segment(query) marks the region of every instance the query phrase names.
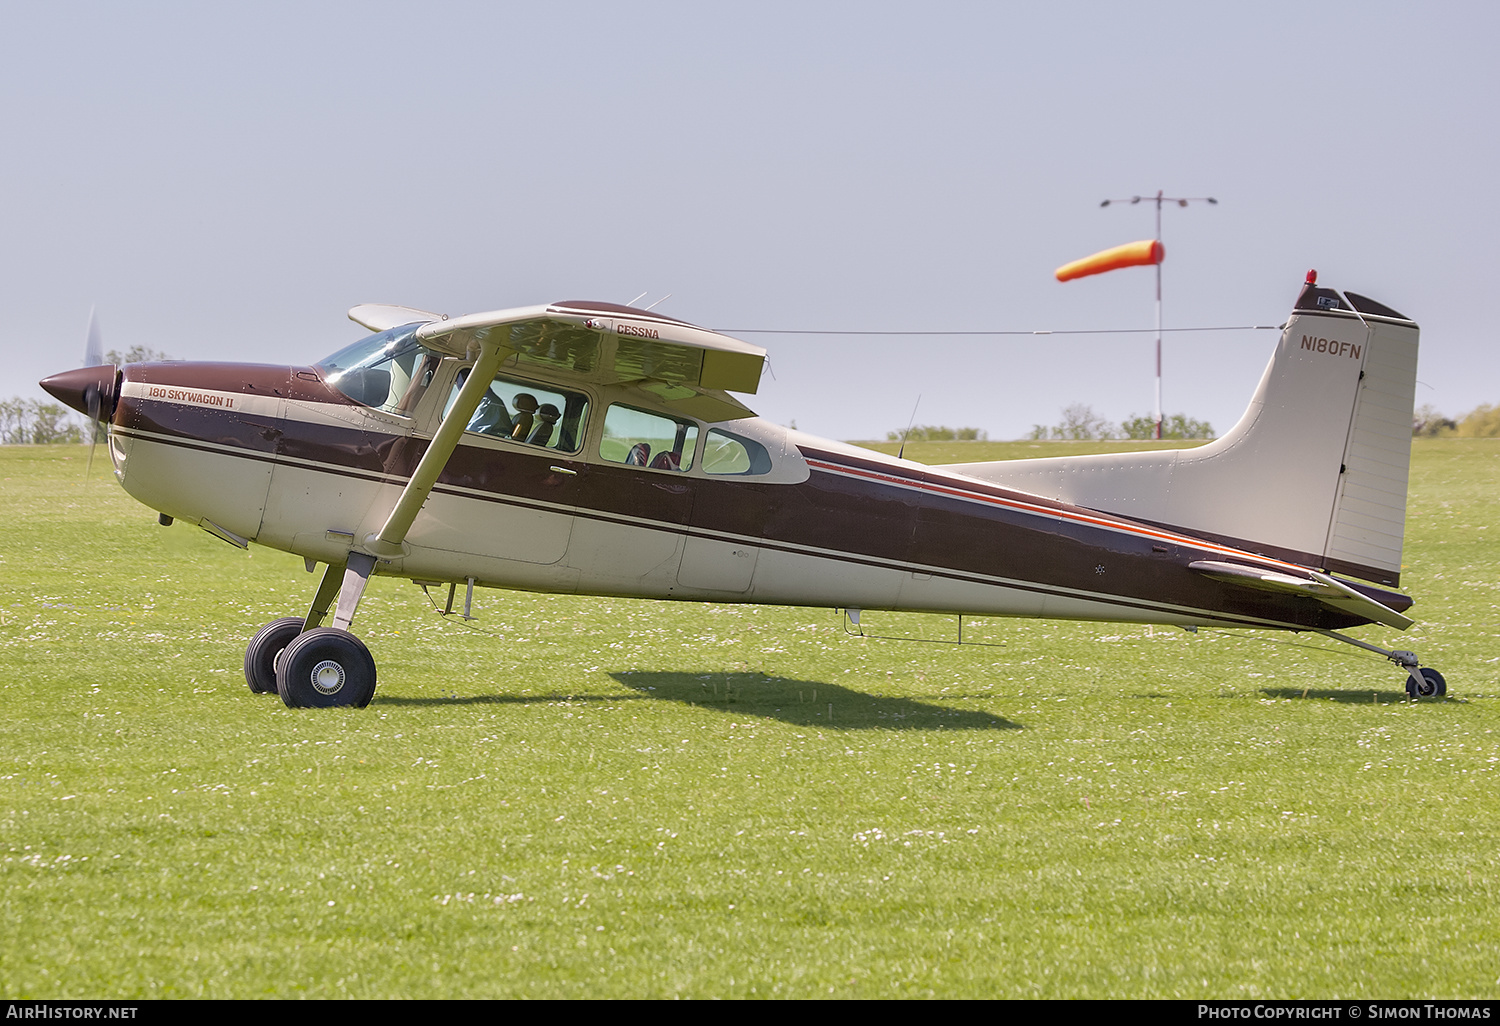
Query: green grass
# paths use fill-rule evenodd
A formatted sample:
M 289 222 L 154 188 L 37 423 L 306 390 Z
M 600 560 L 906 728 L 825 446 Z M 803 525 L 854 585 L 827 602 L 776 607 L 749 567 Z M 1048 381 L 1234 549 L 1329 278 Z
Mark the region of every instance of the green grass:
M 484 634 L 438 619 L 411 584 L 374 581 L 355 625 L 380 662 L 381 688 L 368 710 L 292 711 L 243 685 L 243 645 L 264 621 L 305 608 L 315 584 L 297 558 L 256 548 L 248 555 L 183 524 L 164 530 L 100 471 L 84 486 L 81 447 L 0 449 L 0 709 L 0 995 L 18 997 L 970 996 L 975 997 L 1500 997 L 1500 749 L 1497 548 L 1500 525 L 1500 441 L 1441 439 L 1416 444 L 1405 578 L 1420 623 L 1405 635 L 1369 627 L 1360 636 L 1413 649 L 1449 676 L 1449 700 L 1411 704 L 1388 663 L 1322 639 L 1031 621 L 974 623 L 965 633 L 997 648 L 853 639 L 829 610 L 686 605 L 485 592 L 475 598 Z M 1069 443 L 909 444 L 906 454 L 934 462 L 1082 451 Z M 952 620 L 869 614 L 866 630 L 952 635 Z

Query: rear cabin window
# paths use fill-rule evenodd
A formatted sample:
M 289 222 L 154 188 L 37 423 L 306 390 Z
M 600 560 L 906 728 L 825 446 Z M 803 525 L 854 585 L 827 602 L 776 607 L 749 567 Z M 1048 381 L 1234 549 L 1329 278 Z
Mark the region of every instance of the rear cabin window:
M 615 463 L 661 470 L 684 471 L 691 469 L 698 436 L 698 426 L 694 423 L 617 404 L 610 407 L 606 415 L 600 449 L 600 458 Z
M 580 393 L 561 391 L 502 376 L 492 381 L 466 427 L 468 432 L 496 437 L 564 452 L 577 452 L 581 446 L 588 407 L 588 398 Z M 469 367 L 459 372 L 445 407 L 444 416 L 450 411 L 469 373 Z
M 767 473 L 772 469 L 772 463 L 768 452 L 762 444 L 751 439 L 719 429 L 712 429 L 707 433 L 703 459 L 703 471 L 710 475 L 755 475 Z

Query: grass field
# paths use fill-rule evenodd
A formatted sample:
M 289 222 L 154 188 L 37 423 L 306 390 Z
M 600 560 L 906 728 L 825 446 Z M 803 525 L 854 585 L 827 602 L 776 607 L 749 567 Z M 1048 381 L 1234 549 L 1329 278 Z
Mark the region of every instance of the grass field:
M 830 610 L 689 605 L 480 592 L 481 634 L 439 619 L 411 584 L 373 581 L 355 625 L 380 662 L 380 690 L 368 710 L 292 711 L 244 686 L 243 646 L 264 621 L 304 610 L 315 585 L 298 558 L 253 547 L 248 555 L 182 523 L 165 530 L 98 468 L 84 486 L 82 447 L 0 448 L 0 733 L 0 993 L 7 997 L 1500 997 L 1500 440 L 1421 440 L 1415 446 L 1405 577 L 1420 622 L 1405 635 L 1368 627 L 1359 636 L 1412 649 L 1449 677 L 1448 700 L 1410 704 L 1391 665 L 1325 639 L 1030 621 L 983 621 L 965 630 L 992 648 L 850 638 Z M 932 462 L 1083 451 L 1068 443 L 910 444 L 906 455 Z M 869 614 L 865 630 L 952 635 L 952 620 Z

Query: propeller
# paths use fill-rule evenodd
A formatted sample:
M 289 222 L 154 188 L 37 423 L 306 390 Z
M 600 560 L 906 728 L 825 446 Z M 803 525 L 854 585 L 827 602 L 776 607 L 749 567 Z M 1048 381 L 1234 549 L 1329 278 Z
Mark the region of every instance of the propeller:
M 90 421 L 90 442 L 85 474 L 85 483 L 90 479 L 93 456 L 102 430 L 106 430 L 100 418 L 103 402 L 103 388 L 97 383 L 85 388 L 84 395 L 87 415 Z M 101 333 L 99 327 L 95 307 L 91 307 L 85 346 L 84 367 L 97 367 L 104 364 Z
M 69 407 L 85 414 L 90 419 L 90 445 L 84 480 L 89 478 L 95 448 L 102 432 L 107 433 L 107 425 L 114 412 L 119 376 L 119 367 L 104 363 L 102 352 L 102 338 L 95 311 L 91 311 L 84 357 L 85 367 L 51 376 L 40 383 L 42 388 Z

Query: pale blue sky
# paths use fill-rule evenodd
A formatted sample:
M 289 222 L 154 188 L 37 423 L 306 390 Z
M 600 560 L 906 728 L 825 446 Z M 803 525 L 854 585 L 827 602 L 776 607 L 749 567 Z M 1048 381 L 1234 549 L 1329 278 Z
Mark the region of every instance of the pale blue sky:
M 1490 3 L 1020 4 L 0 4 L 0 347 L 0 395 L 39 395 L 36 379 L 80 363 L 89 309 L 97 304 L 106 348 L 143 343 L 185 358 L 308 363 L 359 336 L 344 312 L 358 302 L 396 302 L 455 314 L 561 299 L 668 299 L 658 310 L 714 328 L 1014 329 L 1151 326 L 1152 272 L 1140 268 L 1061 285 L 1051 275 L 1059 263 L 1152 234 L 1146 207 L 1099 209 L 1100 199 L 1150 193 L 1217 197 L 1221 203 L 1165 213 L 1167 326 L 1280 323 L 1310 266 L 1325 284 L 1366 294 L 1414 317 L 1423 327 L 1418 400 L 1454 414 L 1500 398 L 1500 349 L 1486 312 L 1496 268 L 1500 7 Z M 773 374 L 749 405 L 768 418 L 841 439 L 877 436 L 904 425 L 919 394 L 918 422 L 985 427 L 995 438 L 1016 437 L 1078 400 L 1113 420 L 1151 409 L 1151 337 L 884 338 L 752 336 L 771 351 Z M 1229 428 L 1251 393 L 1275 338 L 1262 332 L 1168 337 L 1164 405 Z

